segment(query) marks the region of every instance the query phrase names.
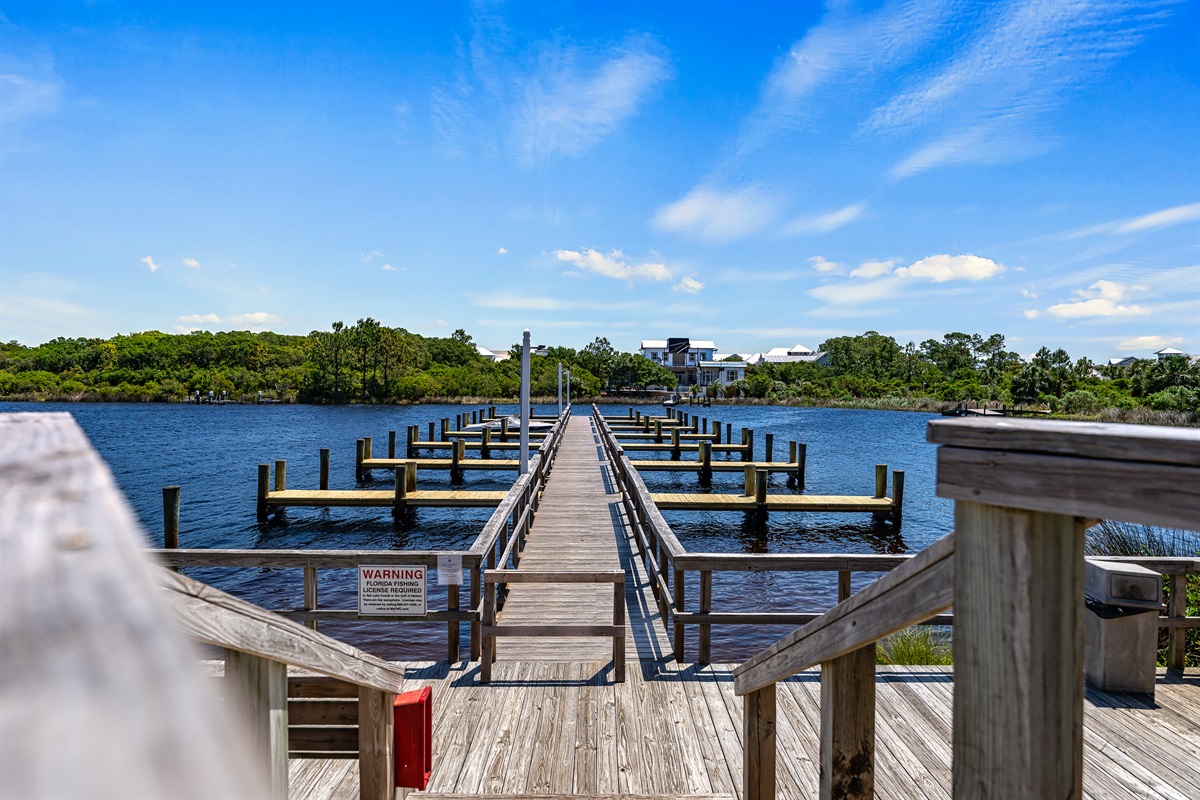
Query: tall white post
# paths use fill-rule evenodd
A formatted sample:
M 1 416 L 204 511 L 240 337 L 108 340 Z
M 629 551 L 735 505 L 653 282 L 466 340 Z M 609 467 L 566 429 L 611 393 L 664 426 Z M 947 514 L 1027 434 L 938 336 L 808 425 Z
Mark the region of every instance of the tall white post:
M 557 375 L 558 381 L 557 397 L 558 401 L 558 416 L 561 417 L 563 408 L 562 403 L 563 398 L 562 394 L 563 382 L 563 371 L 561 361 L 558 364 L 558 371 Z
M 567 378 L 567 404 L 568 410 L 571 406 L 570 383 L 570 375 L 569 370 L 566 374 Z
M 521 355 L 521 397 L 519 474 L 524 475 L 528 473 L 529 451 L 530 392 L 530 331 L 526 328 L 523 333 Z

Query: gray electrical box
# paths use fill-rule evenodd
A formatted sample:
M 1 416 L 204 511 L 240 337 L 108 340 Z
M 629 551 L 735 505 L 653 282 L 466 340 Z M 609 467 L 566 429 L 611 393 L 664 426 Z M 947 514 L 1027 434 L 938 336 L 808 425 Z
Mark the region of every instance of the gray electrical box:
M 1085 566 L 1085 609 L 1084 616 L 1085 672 L 1088 682 L 1102 691 L 1153 694 L 1156 676 L 1155 665 L 1158 635 L 1158 613 L 1162 603 L 1162 579 L 1160 574 L 1134 564 L 1087 559 Z

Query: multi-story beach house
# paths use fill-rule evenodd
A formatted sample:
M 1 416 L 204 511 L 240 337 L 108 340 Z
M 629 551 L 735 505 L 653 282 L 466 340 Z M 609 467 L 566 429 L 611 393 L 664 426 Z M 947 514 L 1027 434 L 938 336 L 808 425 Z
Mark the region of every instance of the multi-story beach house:
M 717 351 L 714 342 L 706 340 L 691 340 L 687 338 L 669 338 L 661 340 L 642 340 L 640 348 L 641 355 L 673 372 L 676 377 L 676 386 L 685 387 L 700 383 L 700 366 L 702 362 L 712 362 Z

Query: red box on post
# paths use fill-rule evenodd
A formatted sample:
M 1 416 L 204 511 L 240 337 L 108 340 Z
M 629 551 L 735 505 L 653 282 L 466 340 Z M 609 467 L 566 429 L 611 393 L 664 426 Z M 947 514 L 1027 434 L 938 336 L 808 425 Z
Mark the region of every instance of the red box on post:
M 394 701 L 394 724 L 395 786 L 421 790 L 426 788 L 431 774 L 432 758 L 432 716 L 431 687 L 399 694 Z

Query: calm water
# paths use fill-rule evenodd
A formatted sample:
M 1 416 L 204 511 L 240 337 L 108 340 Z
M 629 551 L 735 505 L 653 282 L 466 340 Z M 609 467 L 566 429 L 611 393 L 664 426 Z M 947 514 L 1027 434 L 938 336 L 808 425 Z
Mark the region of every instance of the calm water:
M 286 458 L 289 488 L 317 487 L 320 447 L 331 447 L 330 488 L 352 489 L 355 439 L 373 435 L 376 454 L 386 454 L 387 432 L 418 424 L 456 415 L 468 406 L 208 406 L 145 404 L 48 404 L 0 403 L 0 411 L 70 411 L 109 465 L 142 522 L 150 545 L 162 545 L 161 486 L 182 485 L 180 545 L 200 548 L 467 549 L 489 516 L 491 509 L 419 509 L 410 520 L 395 522 L 387 509 L 292 509 L 262 525 L 254 519 L 257 464 Z M 756 458 L 763 458 L 764 432 L 775 432 L 775 460 L 786 460 L 789 439 L 808 443 L 807 493 L 872 495 L 876 462 L 906 471 L 904 526 L 900 532 L 866 514 L 775 514 L 762 529 L 738 514 L 664 513 L 685 547 L 699 552 L 826 552 L 891 553 L 916 552 L 951 529 L 952 503 L 933 497 L 935 449 L 924 441 L 928 415 L 895 412 L 758 407 L 689 409 L 733 425 L 736 439 L 742 426 L 756 429 Z M 714 610 L 823 610 L 836 599 L 836 575 L 720 573 L 714 575 Z M 389 659 L 444 659 L 444 624 L 322 623 L 322 630 Z M 187 574 L 269 608 L 299 608 L 303 602 L 301 570 L 189 569 Z M 771 642 L 788 629 L 732 625 L 714 630 L 714 660 L 738 660 Z M 354 570 L 321 571 L 320 604 L 327 608 L 356 606 Z M 694 474 L 646 473 L 651 491 L 698 491 Z M 515 473 L 467 473 L 465 489 L 507 489 Z M 712 491 L 741 492 L 741 473 L 716 474 Z M 424 472 L 421 486 L 449 486 L 447 472 Z M 430 608 L 444 608 L 444 592 L 430 586 Z M 788 491 L 783 475 L 772 477 L 772 493 Z M 698 576 L 687 587 L 690 604 L 698 595 Z M 626 406 L 610 406 L 603 413 L 625 413 Z M 689 656 L 695 656 L 695 633 L 689 638 Z

